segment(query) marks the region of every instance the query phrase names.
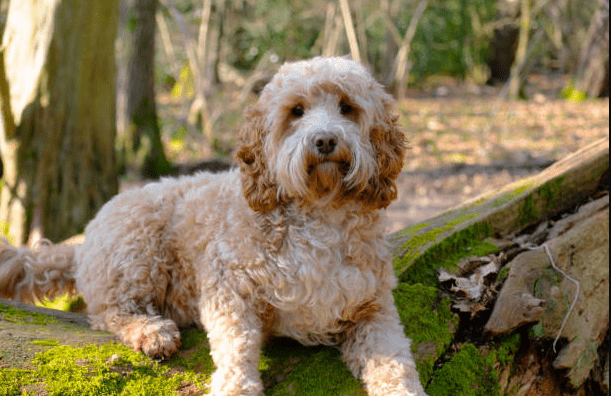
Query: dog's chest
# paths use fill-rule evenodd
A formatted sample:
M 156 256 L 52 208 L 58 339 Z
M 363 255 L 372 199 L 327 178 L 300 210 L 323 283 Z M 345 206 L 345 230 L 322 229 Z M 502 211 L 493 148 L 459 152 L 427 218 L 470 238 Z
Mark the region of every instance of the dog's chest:
M 266 299 L 275 309 L 274 330 L 281 335 L 293 337 L 304 343 L 332 343 L 335 335 L 343 331 L 347 323 L 358 317 L 363 309 L 371 309 L 379 288 L 388 283 L 388 250 L 381 234 L 370 228 L 348 223 L 341 226 L 332 226 L 322 221 L 317 223 L 308 223 L 288 228 L 283 247 L 277 254 L 270 256 L 275 272 L 271 283 L 266 290 Z

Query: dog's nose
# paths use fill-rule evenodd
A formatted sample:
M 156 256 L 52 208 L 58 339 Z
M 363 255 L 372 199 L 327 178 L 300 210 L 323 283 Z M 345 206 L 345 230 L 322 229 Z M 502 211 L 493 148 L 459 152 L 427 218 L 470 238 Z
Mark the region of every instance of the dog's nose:
M 319 154 L 324 155 L 329 155 L 333 153 L 338 142 L 335 135 L 327 133 L 323 133 L 325 134 L 320 134 L 314 137 L 313 142 L 316 149 Z

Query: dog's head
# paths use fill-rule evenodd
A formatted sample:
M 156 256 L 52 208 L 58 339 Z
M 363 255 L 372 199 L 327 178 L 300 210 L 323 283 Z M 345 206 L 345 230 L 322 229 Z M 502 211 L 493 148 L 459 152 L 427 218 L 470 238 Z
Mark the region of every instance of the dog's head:
M 244 194 L 251 208 L 256 211 L 270 211 L 278 206 L 297 200 L 307 204 L 316 203 L 338 205 L 351 201 L 361 202 L 365 207 L 373 209 L 385 208 L 396 196 L 395 180 L 402 169 L 404 150 L 404 137 L 397 125 L 393 99 L 361 64 L 341 57 L 325 58 L 318 57 L 310 60 L 284 64 L 262 92 L 258 102 L 245 112 L 246 123 L 238 133 L 237 158 L 241 171 Z

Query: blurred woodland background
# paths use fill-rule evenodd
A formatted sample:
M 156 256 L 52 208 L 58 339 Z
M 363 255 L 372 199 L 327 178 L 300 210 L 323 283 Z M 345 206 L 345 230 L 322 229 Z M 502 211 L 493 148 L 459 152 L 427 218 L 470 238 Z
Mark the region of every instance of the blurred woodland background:
M 349 55 L 367 65 L 398 99 L 401 122 L 411 143 L 398 202 L 394 207 L 399 228 L 477 194 L 537 170 L 592 141 L 608 135 L 609 53 L 609 0 L 70 0 L 0 0 L 0 28 L 2 35 L 0 67 L 2 186 L 0 209 L 1 232 L 18 244 L 33 243 L 43 236 L 57 242 L 80 232 L 102 204 L 127 185 L 165 175 L 228 168 L 242 112 L 283 62 L 319 55 Z

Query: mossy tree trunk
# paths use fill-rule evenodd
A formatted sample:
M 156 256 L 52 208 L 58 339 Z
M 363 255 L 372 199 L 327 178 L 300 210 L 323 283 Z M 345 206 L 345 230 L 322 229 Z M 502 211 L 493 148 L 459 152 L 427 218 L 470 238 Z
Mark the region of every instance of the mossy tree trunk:
M 123 131 L 126 159 L 128 163 L 137 167 L 146 177 L 153 178 L 171 172 L 171 166 L 164 153 L 156 110 L 155 97 L 154 68 L 155 44 L 155 15 L 157 8 L 157 0 L 127 0 L 128 21 L 125 42 L 127 57 L 127 70 L 125 87 L 126 91 L 125 118 L 126 124 Z
M 43 236 L 55 242 L 80 232 L 95 213 L 117 190 L 117 176 L 115 154 L 116 121 L 115 114 L 115 67 L 114 44 L 116 35 L 118 0 L 93 1 L 85 0 L 21 0 L 10 2 L 3 40 L 3 60 L 4 72 L 0 77 L 3 83 L 0 147 L 4 167 L 0 212 L 0 223 L 15 244 L 30 243 Z

